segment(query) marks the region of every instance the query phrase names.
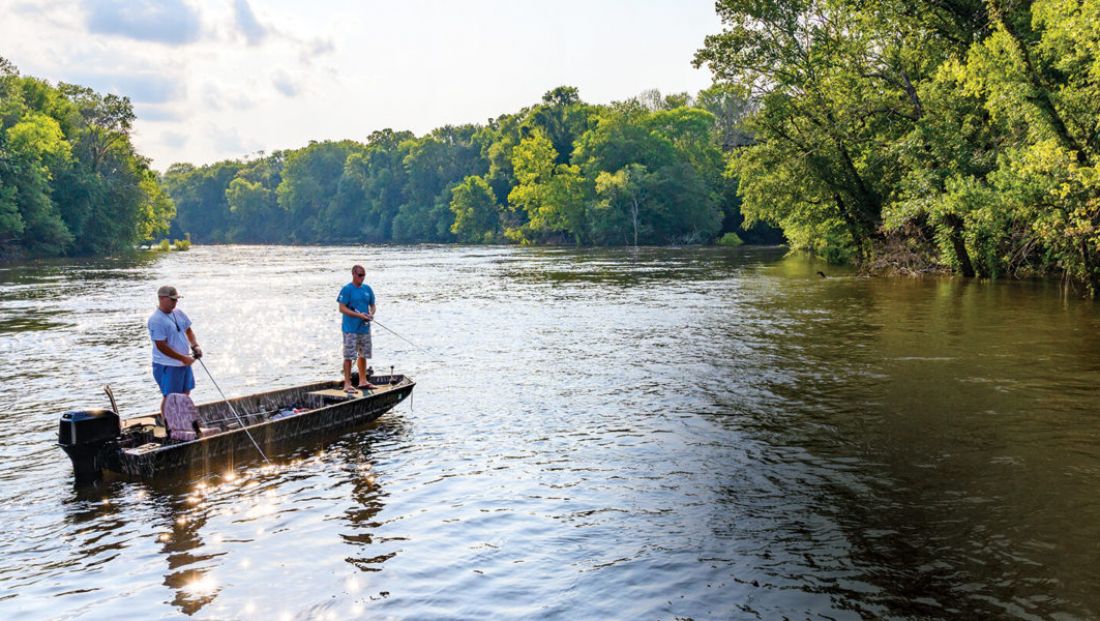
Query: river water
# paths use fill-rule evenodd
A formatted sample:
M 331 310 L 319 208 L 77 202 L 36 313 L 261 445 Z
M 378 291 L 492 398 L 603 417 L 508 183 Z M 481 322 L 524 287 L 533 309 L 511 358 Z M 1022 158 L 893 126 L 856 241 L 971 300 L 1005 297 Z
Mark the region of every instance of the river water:
M 0 408 L 7 426 L 0 440 L 0 618 L 5 619 L 436 619 L 1091 619 L 1100 617 L 1100 313 L 1094 303 L 1063 297 L 1055 285 L 939 279 L 864 279 L 768 248 L 581 251 L 554 249 L 440 247 L 198 247 L 186 253 L 111 260 L 39 262 L 0 268 Z M 412 399 L 370 425 L 277 455 L 274 467 L 255 462 L 193 480 L 117 481 L 75 489 L 68 459 L 54 446 L 58 414 L 72 408 L 106 405 L 100 386 L 112 384 L 123 416 L 151 413 L 159 403 L 144 326 L 160 283 L 178 286 L 215 379 L 230 396 L 335 377 L 339 374 L 339 321 L 334 297 L 356 261 L 364 264 L 379 300 L 378 320 L 417 346 L 376 328 L 374 368 L 409 373 L 419 382 Z M 196 402 L 219 398 L 211 380 L 198 368 Z

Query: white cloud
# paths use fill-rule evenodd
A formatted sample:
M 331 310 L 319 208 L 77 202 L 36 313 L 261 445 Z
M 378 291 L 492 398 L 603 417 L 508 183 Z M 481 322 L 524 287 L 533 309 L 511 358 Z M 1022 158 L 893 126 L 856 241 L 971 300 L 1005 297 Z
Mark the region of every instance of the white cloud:
M 203 110 L 212 112 L 248 110 L 255 107 L 258 103 L 256 99 L 238 86 L 233 84 L 223 86 L 213 83 L 208 83 L 203 86 L 201 100 L 195 103 Z
M 270 32 L 268 27 L 260 23 L 250 6 L 247 0 L 235 0 L 234 5 L 234 10 L 236 23 L 239 29 L 244 36 L 249 45 L 257 45 L 263 42 L 268 36 Z
M 198 10 L 183 0 L 84 0 L 83 4 L 87 16 L 86 25 L 90 32 L 119 36 L 142 41 L 156 42 L 174 46 L 187 44 L 198 40 L 201 32 L 201 22 Z
M 311 56 L 319 56 L 325 54 L 331 53 L 335 51 L 335 44 L 332 39 L 316 39 L 309 45 L 309 52 Z
M 208 137 L 216 149 L 227 154 L 225 158 L 238 158 L 263 146 L 255 140 L 243 138 L 237 128 L 212 127 L 206 131 Z
M 173 123 L 181 121 L 186 117 L 178 110 L 170 106 L 151 104 L 135 104 L 135 113 L 138 118 L 148 122 L 166 122 Z
M 298 95 L 300 88 L 289 76 L 282 72 L 277 73 L 272 80 L 274 86 L 279 92 L 288 97 L 294 97 Z
M 384 127 L 424 133 L 442 125 L 484 121 L 537 102 L 544 92 L 561 84 L 577 86 L 586 102 L 601 103 L 628 98 L 646 89 L 695 92 L 709 84 L 708 72 L 690 68 L 691 57 L 706 35 L 721 30 L 711 1 L 559 0 L 551 11 L 544 4 L 501 0 L 466 0 L 460 4 L 429 0 L 330 0 L 307 6 L 292 0 L 134 0 L 52 0 L 48 2 L 0 0 L 0 52 L 26 75 L 81 84 L 128 96 L 136 103 L 134 145 L 160 169 L 180 160 L 203 164 L 248 153 L 302 147 L 312 140 L 363 138 Z
M 181 133 L 168 131 L 161 134 L 161 143 L 173 149 L 179 149 L 185 147 L 188 142 L 188 135 Z
M 183 85 L 175 76 L 136 71 L 113 73 L 75 73 L 67 81 L 89 86 L 98 91 L 107 92 L 129 97 L 134 103 L 152 103 L 156 104 L 177 101 L 183 93 Z
M 321 56 L 334 53 L 336 49 L 335 42 L 330 38 L 317 38 L 310 42 L 301 42 L 301 51 L 299 57 L 304 64 L 310 64 L 312 60 Z

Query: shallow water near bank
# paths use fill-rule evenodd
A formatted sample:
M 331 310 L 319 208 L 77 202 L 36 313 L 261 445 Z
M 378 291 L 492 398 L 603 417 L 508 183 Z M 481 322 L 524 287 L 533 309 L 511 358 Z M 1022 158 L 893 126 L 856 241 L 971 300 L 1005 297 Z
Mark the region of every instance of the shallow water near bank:
M 509 618 L 1089 619 L 1100 616 L 1100 438 L 1100 316 L 1094 303 L 1062 297 L 1056 285 L 940 279 L 865 279 L 769 248 L 588 250 L 463 247 L 197 247 L 188 252 L 127 259 L 56 261 L 0 267 L 0 400 L 8 427 L 0 448 L 0 619 L 146 619 Z M 68 461 L 54 445 L 58 414 L 76 407 L 107 405 L 100 386 L 112 384 L 123 416 L 150 413 L 159 403 L 144 324 L 161 283 L 178 286 L 217 383 L 231 396 L 338 376 L 340 344 L 336 294 L 354 262 L 364 263 L 379 299 L 378 319 L 417 346 L 375 328 L 375 368 L 407 373 L 419 382 L 412 399 L 370 425 L 281 453 L 270 468 L 257 461 L 196 480 L 115 481 L 75 490 Z M 199 368 L 196 401 L 215 401 L 218 392 Z

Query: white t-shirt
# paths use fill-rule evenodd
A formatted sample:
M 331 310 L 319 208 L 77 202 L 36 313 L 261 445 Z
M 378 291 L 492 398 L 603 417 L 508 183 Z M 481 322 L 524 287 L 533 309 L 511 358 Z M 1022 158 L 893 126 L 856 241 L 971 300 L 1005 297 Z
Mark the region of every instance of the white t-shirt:
M 186 330 L 193 324 L 184 312 L 175 308 L 169 315 L 157 308 L 150 317 L 147 323 L 150 337 L 153 342 L 153 363 L 168 366 L 183 366 L 182 362 L 166 355 L 157 348 L 155 341 L 167 341 L 168 346 L 173 350 L 182 355 L 189 355 L 190 348 Z

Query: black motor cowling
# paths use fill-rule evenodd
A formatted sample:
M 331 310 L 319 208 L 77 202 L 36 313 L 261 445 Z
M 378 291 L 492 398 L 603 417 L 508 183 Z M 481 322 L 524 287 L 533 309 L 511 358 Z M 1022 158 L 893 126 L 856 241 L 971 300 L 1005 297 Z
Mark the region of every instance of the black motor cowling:
M 97 479 L 102 468 L 104 451 L 108 446 L 117 442 L 121 432 L 120 419 L 115 412 L 103 409 L 89 409 L 65 412 L 60 418 L 58 438 L 58 444 L 68 455 L 72 462 L 77 483 Z

